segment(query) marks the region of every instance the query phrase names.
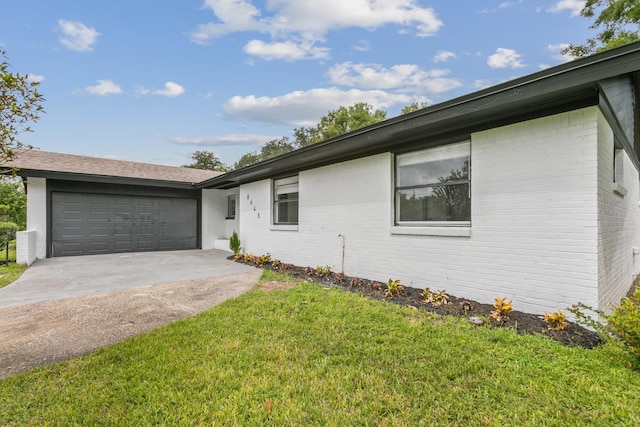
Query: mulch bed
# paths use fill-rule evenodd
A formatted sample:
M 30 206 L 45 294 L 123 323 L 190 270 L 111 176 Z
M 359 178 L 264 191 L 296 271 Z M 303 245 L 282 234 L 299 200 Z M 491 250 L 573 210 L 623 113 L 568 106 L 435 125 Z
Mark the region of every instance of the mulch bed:
M 509 318 L 499 323 L 491 319 L 490 314 L 496 309 L 490 304 L 485 304 L 447 294 L 449 304 L 439 306 L 426 302 L 422 295 L 422 289 L 404 286 L 404 291 L 398 296 L 384 296 L 388 284 L 359 278 L 355 278 L 307 267 L 301 267 L 288 264 L 279 264 L 275 266 L 270 262 L 259 265 L 253 261 L 246 261 L 242 258 L 235 261 L 277 271 L 301 279 L 338 287 L 371 298 L 390 302 L 405 306 L 410 306 L 444 315 L 471 317 L 484 322 L 487 326 L 509 328 L 520 334 L 537 334 L 545 336 L 568 346 L 577 346 L 589 349 L 594 348 L 604 342 L 598 333 L 587 329 L 575 323 L 569 322 L 567 327 L 561 330 L 549 329 L 547 322 L 543 321 L 543 316 L 514 310 L 509 314 Z M 235 259 L 232 255 L 229 259 Z

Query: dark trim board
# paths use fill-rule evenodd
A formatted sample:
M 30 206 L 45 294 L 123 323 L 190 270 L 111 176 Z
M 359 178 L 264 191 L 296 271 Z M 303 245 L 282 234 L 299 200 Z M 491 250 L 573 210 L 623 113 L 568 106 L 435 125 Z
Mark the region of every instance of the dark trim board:
M 148 249 L 149 246 L 140 245 L 139 250 L 135 244 L 133 248 L 118 248 L 109 252 L 130 252 L 152 250 L 201 249 L 202 209 L 201 191 L 170 188 L 139 186 L 124 184 L 115 184 L 88 182 L 49 180 L 47 182 L 46 198 L 47 226 L 47 246 L 46 257 L 59 255 L 54 249 L 54 237 L 53 224 L 54 216 L 54 193 L 56 199 L 60 200 L 61 195 L 70 194 L 71 198 L 80 198 L 84 195 L 88 196 L 95 195 L 97 200 L 106 201 L 105 197 L 112 196 L 116 198 L 124 196 L 124 200 L 151 202 L 160 203 L 164 200 L 180 204 L 182 199 L 187 206 L 195 206 L 195 245 L 191 242 L 188 246 L 162 247 L 155 245 L 155 249 Z

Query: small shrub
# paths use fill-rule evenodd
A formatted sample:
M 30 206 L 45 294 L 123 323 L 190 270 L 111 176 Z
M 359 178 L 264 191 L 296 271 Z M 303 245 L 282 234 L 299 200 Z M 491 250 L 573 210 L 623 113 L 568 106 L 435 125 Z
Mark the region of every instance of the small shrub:
M 238 235 L 236 231 L 234 231 L 231 236 L 229 242 L 229 248 L 233 251 L 234 255 L 236 255 L 241 252 L 240 251 L 241 247 L 241 243 Z
M 465 312 L 465 315 L 469 312 L 473 310 L 472 302 L 464 300 L 466 301 L 461 301 L 460 304 L 461 309 Z
M 280 267 L 283 271 L 287 271 L 292 269 L 293 267 L 293 265 L 289 263 L 282 263 L 281 262 Z
M 400 296 L 403 292 L 404 288 L 401 284 L 400 280 L 395 280 L 389 279 L 387 283 L 387 287 L 384 294 L 385 297 L 396 297 Z
M 566 315 L 561 310 L 557 310 L 559 311 L 545 313 L 543 319 L 548 325 L 548 330 L 563 330 L 568 326 L 568 322 L 566 320 Z
M 255 263 L 256 259 L 257 258 L 253 255 L 249 253 L 248 253 L 244 255 L 244 261 L 247 263 Z
M 263 267 L 263 266 L 271 261 L 271 255 L 268 253 L 267 253 L 256 258 L 255 261 L 256 265 L 260 266 L 258 267 Z
M 277 270 L 281 264 L 281 262 L 277 259 L 272 259 L 271 262 L 272 268 Z
M 588 327 L 595 330 L 605 339 L 615 338 L 621 341 L 625 346 L 629 353 L 630 359 L 628 364 L 636 369 L 640 369 L 640 290 L 636 290 L 631 298 L 627 297 L 622 299 L 621 302 L 610 315 L 581 303 L 574 304 L 567 310 L 575 315 L 577 323 Z M 599 315 L 599 318 L 595 318 L 590 315 L 585 313 L 585 309 Z
M 331 275 L 332 274 L 332 270 L 330 266 L 326 265 L 327 266 L 317 266 L 315 269 L 315 274 L 322 277 L 326 277 Z
M 361 286 L 364 284 L 364 280 L 358 277 L 354 277 L 356 278 L 352 278 L 349 283 L 350 286 L 355 287 Z
M 376 290 L 381 290 L 382 288 L 381 284 L 379 282 L 373 281 L 369 281 L 368 283 L 370 288 Z
M 435 292 L 431 292 L 429 288 L 425 288 L 421 294 L 425 301 L 433 305 L 434 306 L 438 307 L 442 305 L 449 305 L 453 304 L 449 301 L 449 297 L 444 290 L 440 290 Z
M 607 319 L 613 330 L 616 336 L 620 338 L 625 344 L 635 360 L 636 367 L 640 367 L 640 289 L 637 289 L 631 298 L 627 297 L 622 299 L 621 303 Z
M 315 269 L 311 267 L 306 267 L 304 270 L 304 274 L 309 278 L 311 278 L 315 273 Z
M 341 282 L 342 281 L 345 279 L 345 274 L 341 272 L 340 273 L 336 273 L 334 277 L 335 277 L 336 280 Z
M 240 252 L 238 252 L 234 254 L 234 260 L 237 261 L 244 258 L 244 255 Z
M 501 323 L 509 319 L 509 315 L 513 310 L 512 301 L 507 299 L 503 297 L 503 298 L 496 297 L 494 301 L 495 301 L 493 305 L 495 310 L 491 312 L 490 317 L 491 318 L 500 323 Z

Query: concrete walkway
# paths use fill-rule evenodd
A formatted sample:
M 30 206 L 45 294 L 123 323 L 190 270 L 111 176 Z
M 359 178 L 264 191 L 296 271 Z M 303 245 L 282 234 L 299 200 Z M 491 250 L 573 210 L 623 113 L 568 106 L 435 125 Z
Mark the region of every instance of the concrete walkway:
M 0 309 L 54 300 L 92 295 L 132 288 L 195 279 L 218 277 L 246 273 L 256 273 L 256 268 L 228 260 L 229 252 L 214 250 L 189 250 L 185 251 L 150 252 L 51 258 L 38 260 L 15 282 L 0 289 Z

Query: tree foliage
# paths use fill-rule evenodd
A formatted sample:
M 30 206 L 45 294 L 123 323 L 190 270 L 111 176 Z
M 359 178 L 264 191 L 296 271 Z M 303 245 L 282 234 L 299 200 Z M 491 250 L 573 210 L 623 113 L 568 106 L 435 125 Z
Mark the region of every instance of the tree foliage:
M 264 144 L 258 152 L 251 152 L 244 155 L 234 164 L 234 169 L 238 169 L 287 153 L 299 147 L 292 143 L 288 137 L 283 137 L 283 138 L 271 140 Z
M 184 167 L 214 171 L 225 172 L 229 171 L 231 169 L 223 163 L 215 153 L 205 150 L 201 151 L 195 151 L 191 157 L 194 163 L 182 166 Z
M 423 102 L 419 103 L 416 101 L 411 104 L 406 106 L 402 108 L 401 113 L 403 114 L 407 114 L 423 109 L 427 107 L 427 104 Z
M 15 223 L 21 229 L 26 229 L 26 196 L 23 185 L 19 181 L 11 180 L 0 180 L 0 204 L 4 206 L 2 214 L 4 218 L 2 221 Z
M 591 19 L 596 18 L 591 28 L 601 30 L 596 36 L 587 40 L 584 45 L 571 45 L 562 52 L 569 53 L 575 57 L 584 57 L 602 51 L 617 47 L 640 40 L 640 2 L 636 0 L 587 0 L 581 12 L 581 16 Z
M 316 126 L 297 128 L 293 129 L 294 139 L 286 137 L 271 140 L 264 144 L 258 152 L 251 152 L 244 155 L 234 164 L 234 169 L 245 167 L 287 153 L 296 149 L 303 148 L 363 127 L 385 120 L 387 112 L 380 110 L 373 110 L 372 106 L 364 102 L 360 102 L 348 107 L 342 106 L 327 113 Z
M 5 50 L 0 50 L 0 56 L 2 60 L 0 64 L 0 165 L 15 158 L 20 150 L 32 148 L 18 140 L 18 135 L 23 132 L 31 132 L 30 124 L 36 122 L 39 118 L 40 113 L 44 112 L 42 104 L 44 100 L 43 96 L 36 90 L 40 82 L 30 81 L 27 76 L 12 72 Z
M 329 111 L 327 115 L 323 116 L 318 124 L 310 133 L 309 142 L 315 143 L 329 139 L 382 121 L 386 119 L 386 112 L 378 109 L 373 111 L 373 106 L 365 102 L 360 102 L 346 108 L 341 105 L 338 109 Z

